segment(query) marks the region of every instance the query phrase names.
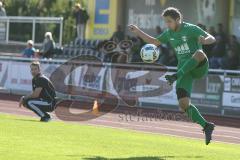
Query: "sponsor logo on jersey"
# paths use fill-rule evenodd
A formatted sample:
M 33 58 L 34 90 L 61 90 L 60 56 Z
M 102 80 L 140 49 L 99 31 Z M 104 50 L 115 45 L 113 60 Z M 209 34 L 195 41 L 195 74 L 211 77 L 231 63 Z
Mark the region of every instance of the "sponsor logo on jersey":
M 176 47 L 175 50 L 177 54 L 185 54 L 190 53 L 190 51 L 189 47 L 187 43 L 185 43 L 181 45 Z
M 185 43 L 187 40 L 187 36 L 182 36 L 182 39 Z

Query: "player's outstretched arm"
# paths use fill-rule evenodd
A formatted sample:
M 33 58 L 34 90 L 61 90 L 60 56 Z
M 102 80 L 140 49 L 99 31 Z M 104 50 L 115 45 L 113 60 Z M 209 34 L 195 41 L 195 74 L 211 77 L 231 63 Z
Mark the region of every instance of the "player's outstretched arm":
M 132 25 L 132 24 L 128 26 L 130 31 L 132 32 L 142 39 L 147 43 L 153 44 L 157 46 L 161 45 L 160 44 L 160 42 L 155 38 L 147 34 L 140 29 L 135 25 Z
M 208 34 L 207 35 L 206 37 L 202 36 L 199 37 L 199 42 L 204 45 L 208 45 L 212 44 L 216 42 L 216 40 L 212 35 Z

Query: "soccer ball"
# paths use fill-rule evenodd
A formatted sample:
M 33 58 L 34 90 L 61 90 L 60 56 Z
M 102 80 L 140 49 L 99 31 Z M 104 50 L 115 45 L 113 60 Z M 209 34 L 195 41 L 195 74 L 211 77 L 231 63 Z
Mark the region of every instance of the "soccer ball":
M 156 48 L 158 47 L 152 44 L 147 44 L 143 46 L 140 53 L 141 57 L 143 61 L 143 62 L 148 63 L 153 63 L 157 61 L 159 57 L 160 53 L 158 48 Z

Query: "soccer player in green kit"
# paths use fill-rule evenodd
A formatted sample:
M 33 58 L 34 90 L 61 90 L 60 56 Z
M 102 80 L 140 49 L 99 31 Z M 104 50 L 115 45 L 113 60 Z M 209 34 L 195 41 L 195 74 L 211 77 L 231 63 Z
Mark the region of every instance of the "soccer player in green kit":
M 212 123 L 206 121 L 196 107 L 191 103 L 190 99 L 192 90 L 192 86 L 194 79 L 199 79 L 205 76 L 208 72 L 209 65 L 208 60 L 206 55 L 202 49 L 202 45 L 208 45 L 216 42 L 214 37 L 197 26 L 192 24 L 183 22 L 182 19 L 182 15 L 177 8 L 169 7 L 163 11 L 162 15 L 166 24 L 168 28 L 160 35 L 156 38 L 152 37 L 141 30 L 136 26 L 131 24 L 129 27 L 130 31 L 131 31 L 141 38 L 146 42 L 158 46 L 162 43 L 169 43 L 175 50 L 178 61 L 178 70 L 176 74 L 170 75 L 166 75 L 165 78 L 171 86 L 176 80 L 176 91 L 180 107 L 187 115 L 192 121 L 197 123 L 202 126 L 203 130 L 205 134 L 205 141 L 207 146 L 210 143 L 215 125 Z

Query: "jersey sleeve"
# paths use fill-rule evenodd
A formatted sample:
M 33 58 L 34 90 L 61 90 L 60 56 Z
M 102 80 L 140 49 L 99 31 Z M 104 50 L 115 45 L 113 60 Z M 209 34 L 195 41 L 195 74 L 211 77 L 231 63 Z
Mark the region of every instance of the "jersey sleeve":
M 204 30 L 197 26 L 192 26 L 191 28 L 192 34 L 195 38 L 199 38 L 201 36 L 205 37 L 209 34 L 208 33 L 204 31 Z
M 168 43 L 169 39 L 168 32 L 168 30 L 164 31 L 163 33 L 156 37 L 157 40 L 161 43 Z

